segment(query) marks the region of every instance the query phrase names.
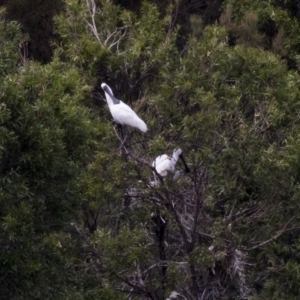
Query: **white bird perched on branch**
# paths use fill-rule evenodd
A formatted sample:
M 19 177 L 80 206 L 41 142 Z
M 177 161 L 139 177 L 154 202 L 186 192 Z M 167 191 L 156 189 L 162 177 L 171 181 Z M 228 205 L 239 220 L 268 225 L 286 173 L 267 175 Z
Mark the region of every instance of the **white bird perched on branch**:
M 105 93 L 106 100 L 108 104 L 109 109 L 114 120 L 118 123 L 122 125 L 128 125 L 139 130 L 144 133 L 148 130 L 147 126 L 143 120 L 139 118 L 135 112 L 127 105 L 123 102 L 115 97 L 111 89 L 106 83 L 102 83 L 101 86 Z M 128 137 L 128 133 L 122 143 L 121 147 L 122 147 Z
M 173 151 L 172 157 L 171 157 L 166 154 L 165 154 L 158 156 L 152 164 L 152 167 L 154 167 L 156 172 L 154 172 L 155 179 L 157 174 L 162 177 L 165 177 L 169 174 L 173 175 L 173 179 L 175 180 L 179 177 L 181 173 L 180 171 L 176 171 L 175 167 L 179 158 L 180 157 L 184 164 L 185 168 L 185 172 L 189 174 L 190 170 L 186 163 L 182 153 L 182 149 L 178 148 Z M 157 180 L 156 181 L 158 184 Z
M 182 299 L 187 300 L 187 298 L 175 291 L 173 291 L 168 298 L 165 299 L 168 300 L 177 300 Z

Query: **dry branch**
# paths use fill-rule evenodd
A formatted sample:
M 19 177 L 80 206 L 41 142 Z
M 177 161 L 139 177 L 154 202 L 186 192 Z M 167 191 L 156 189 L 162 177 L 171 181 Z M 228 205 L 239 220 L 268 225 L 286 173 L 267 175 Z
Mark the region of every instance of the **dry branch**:
M 115 46 L 117 46 L 117 51 L 119 51 L 119 44 L 121 40 L 125 37 L 126 33 L 126 27 L 117 27 L 110 29 L 106 28 L 105 30 L 105 34 L 101 34 L 98 29 L 97 27 L 96 20 L 96 15 L 97 11 L 95 1 L 93 0 L 86 0 L 87 7 L 89 14 L 90 18 L 89 22 L 86 18 L 85 21 L 92 32 L 101 46 L 110 49 Z

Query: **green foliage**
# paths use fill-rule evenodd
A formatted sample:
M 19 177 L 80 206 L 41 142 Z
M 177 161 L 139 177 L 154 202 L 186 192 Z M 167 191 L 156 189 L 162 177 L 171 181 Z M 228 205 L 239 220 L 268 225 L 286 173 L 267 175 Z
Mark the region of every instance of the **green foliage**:
M 87 81 L 95 84 L 94 78 L 100 73 L 100 80 L 110 82 L 118 97 L 128 103 L 140 93 L 143 101 L 134 103 L 150 128 L 150 136 L 147 151 L 138 143 L 129 149 L 131 155 L 128 160 L 122 161 L 114 150 L 116 146 L 111 130 L 107 129 L 107 144 L 86 173 L 83 182 L 87 213 L 101 230 L 94 230 L 93 245 L 97 250 L 111 287 L 127 290 L 131 285 L 140 294 L 163 297 L 176 288 L 199 297 L 206 291 L 199 289 L 205 282 L 209 299 L 218 299 L 229 286 L 228 298 L 259 294 L 266 283 L 266 290 L 273 277 L 271 270 L 267 270 L 268 281 L 261 282 L 261 289 L 255 287 L 255 267 L 252 275 L 246 276 L 244 251 L 253 259 L 255 253 L 260 252 L 258 264 L 266 268 L 265 262 L 272 252 L 256 245 L 275 236 L 288 225 L 291 231 L 297 221 L 292 219 L 293 211 L 298 210 L 298 170 L 296 166 L 299 156 L 297 149 L 299 74 L 289 70 L 285 61 L 275 54 L 259 48 L 267 45 L 264 34 L 266 23 L 262 23 L 262 15 L 270 9 L 269 5 L 259 6 L 258 2 L 249 3 L 249 14 L 236 6 L 222 21 L 227 28 L 214 25 L 192 34 L 181 53 L 177 47 L 176 42 L 178 32 L 176 26 L 168 27 L 171 16 L 162 17 L 154 5 L 144 1 L 139 12 L 134 13 L 101 1 L 99 13 L 95 16 L 99 40 L 96 35 L 81 48 L 81 44 L 67 39 L 68 33 L 63 34 L 70 44 L 64 44 L 61 57 L 67 52 L 72 63 L 74 53 L 82 53 L 76 65 L 80 70 L 84 69 Z M 189 152 L 188 160 L 194 165 L 194 173 L 188 178 L 182 178 L 176 185 L 170 180 L 165 180 L 162 187 L 146 188 L 150 170 L 151 157 L 165 152 L 170 153 L 179 145 Z M 79 22 L 82 33 L 76 39 L 89 35 L 74 12 L 68 20 L 63 14 L 58 20 L 59 30 L 66 29 L 63 25 L 69 21 Z M 118 43 L 105 43 L 106 27 L 111 34 L 115 30 Z M 163 236 L 165 217 L 169 233 L 168 239 Z M 232 48 L 232 33 L 237 34 L 237 45 Z M 199 218 L 197 226 L 189 223 L 190 218 Z M 196 237 L 191 235 L 189 227 L 196 226 Z M 100 47 L 93 55 L 86 55 L 86 47 L 93 51 Z M 297 294 L 297 289 L 291 286 L 288 293 Z M 214 287 L 212 278 L 222 284 Z M 140 272 L 148 273 L 150 277 L 141 277 Z M 70 11 L 77 8 L 75 3 L 69 6 Z M 191 189 L 197 190 L 195 196 L 191 196 Z M 145 239 L 147 244 L 141 245 L 139 241 Z M 134 280 L 142 280 L 141 287 Z M 210 180 L 205 183 L 205 172 Z M 167 260 L 166 266 L 158 263 Z M 91 22 L 86 9 L 85 16 Z M 105 172 L 103 179 L 97 179 Z M 289 209 L 284 207 L 289 201 Z M 71 25 L 68 30 L 74 32 Z M 207 250 L 212 244 L 213 250 Z M 231 18 L 236 22 L 233 26 Z
M 227 7 L 223 15 L 223 23 L 233 34 L 237 38 L 237 42 L 251 46 L 263 46 L 267 49 L 270 49 L 274 52 L 286 58 L 290 66 L 293 68 L 297 67 L 297 57 L 299 49 L 299 22 L 296 16 L 299 14 L 299 8 L 298 4 L 293 4 L 289 1 L 241 1 L 227 0 L 223 5 Z M 248 37 L 245 34 L 247 33 Z
M 22 31 L 28 33 L 28 43 L 24 44 L 20 44 L 20 51 L 24 51 L 26 58 L 30 57 L 44 63 L 50 62 L 53 54 L 53 48 L 51 44 L 53 40 L 57 40 L 58 37 L 53 34 L 53 26 L 52 17 L 63 8 L 63 0 L 56 0 L 44 2 L 37 0 L 2 0 L 0 5 L 5 5 L 6 11 L 6 18 L 9 20 L 16 21 L 21 24 Z
M 97 147 L 97 141 L 101 134 L 101 127 L 83 103 L 86 87 L 75 69 L 55 59 L 51 64 L 43 66 L 33 63 L 18 67 L 18 44 L 21 37 L 18 26 L 14 23 L 5 23 L 2 19 L 1 28 L 6 30 L 2 41 L 10 46 L 11 53 L 2 52 L 1 105 L 0 131 L 1 149 L 1 191 L 0 195 L 1 211 L 1 254 L 0 258 L 1 270 L 1 297 L 8 299 L 50 299 L 55 295 L 59 299 L 65 287 L 69 286 L 77 276 L 73 265 L 78 259 L 75 241 L 71 235 L 70 223 L 77 218 L 75 211 L 81 208 L 78 194 L 79 180 L 83 170 L 91 160 Z
M 20 45 L 22 42 L 26 41 L 26 37 L 20 33 L 20 25 L 16 22 L 4 22 L 5 14 L 5 10 L 1 7 L 0 14 L 0 31 L 1 37 L 0 45 L 1 49 L 0 60 L 0 67 L 1 71 L 0 75 L 1 77 L 6 75 L 10 72 L 16 68 L 18 60 L 18 53 Z
M 299 218 L 299 116 L 300 78 L 296 68 L 291 70 L 291 62 L 298 62 L 297 21 L 290 2 L 285 5 L 280 1 L 225 1 L 220 23 L 208 26 L 201 15 L 196 14 L 188 19 L 189 36 L 181 37 L 177 21 L 179 3 L 173 3 L 164 11 L 149 1 L 143 1 L 136 11 L 127 10 L 111 1 L 96 1 L 95 11 L 92 2 L 67 0 L 63 13 L 55 17 L 56 33 L 61 36 L 52 62 L 44 66 L 18 58 L 18 44 L 24 40 L 16 24 L 2 21 L 0 27 L 8 50 L 1 53 L 0 153 L 1 163 L 1 251 L 0 260 L 3 279 L 0 283 L 4 297 L 14 299 L 78 299 L 166 299 L 174 290 L 189 299 L 296 299 L 299 293 L 299 242 L 297 237 Z M 99 86 L 101 82 L 108 82 L 116 96 L 131 106 L 147 123 L 149 130 L 145 136 L 133 131 L 123 150 L 118 149 L 123 133 L 111 125 L 111 117 Z M 154 185 L 152 160 L 163 153 L 170 155 L 176 147 L 181 147 L 191 170 L 189 174 L 180 173 L 179 179 L 162 178 Z M 178 160 L 177 170 L 184 170 Z

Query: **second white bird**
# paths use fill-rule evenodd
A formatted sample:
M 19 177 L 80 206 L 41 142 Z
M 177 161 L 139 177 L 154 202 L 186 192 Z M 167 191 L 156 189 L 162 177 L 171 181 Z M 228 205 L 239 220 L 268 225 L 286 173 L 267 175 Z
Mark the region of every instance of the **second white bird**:
M 179 177 L 181 173 L 180 171 L 176 171 L 175 167 L 179 157 L 181 158 L 184 164 L 186 173 L 190 172 L 190 170 L 186 163 L 184 158 L 182 154 L 182 150 L 180 148 L 173 150 L 173 154 L 172 157 L 171 157 L 166 154 L 165 154 L 158 156 L 152 164 L 152 168 L 154 166 L 156 171 L 160 176 L 165 177 L 169 174 L 173 175 L 173 179 L 175 179 L 175 180 Z

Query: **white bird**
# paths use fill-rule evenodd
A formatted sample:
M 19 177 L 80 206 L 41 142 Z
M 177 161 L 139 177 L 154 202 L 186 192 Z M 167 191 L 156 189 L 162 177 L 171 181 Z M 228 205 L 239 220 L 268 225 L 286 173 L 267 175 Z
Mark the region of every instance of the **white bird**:
M 147 126 L 143 120 L 139 118 L 135 112 L 127 105 L 123 102 L 115 97 L 111 89 L 106 83 L 102 83 L 101 86 L 105 93 L 106 100 L 108 104 L 109 109 L 114 120 L 118 123 L 122 125 L 128 125 L 139 130 L 144 133 L 148 130 Z
M 173 151 L 172 157 L 171 157 L 166 154 L 165 154 L 158 156 L 152 164 L 152 168 L 153 166 L 157 172 L 154 172 L 154 176 L 156 179 L 157 175 L 156 177 L 157 174 L 162 177 L 166 177 L 169 174 L 173 175 L 173 180 L 177 180 L 181 173 L 180 171 L 176 171 L 176 165 L 179 157 L 180 157 L 184 164 L 186 173 L 189 173 L 190 171 L 189 167 L 188 167 L 182 154 L 182 149 L 178 148 Z M 158 184 L 157 180 L 156 181 Z
M 182 299 L 186 300 L 188 299 L 179 293 L 175 291 L 172 291 L 169 297 L 165 299 L 167 300 L 171 300 Z

